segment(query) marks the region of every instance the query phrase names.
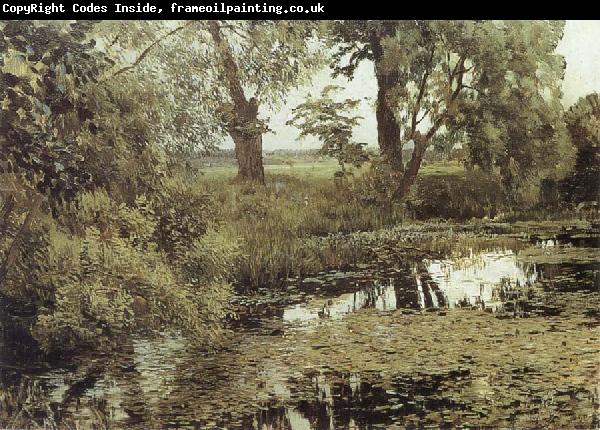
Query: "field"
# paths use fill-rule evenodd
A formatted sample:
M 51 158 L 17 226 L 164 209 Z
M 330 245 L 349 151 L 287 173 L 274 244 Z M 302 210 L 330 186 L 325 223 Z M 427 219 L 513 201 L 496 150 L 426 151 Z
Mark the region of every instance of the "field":
M 321 160 L 309 161 L 305 160 L 294 161 L 290 164 L 281 163 L 273 164 L 266 163 L 264 167 L 266 175 L 287 175 L 309 180 L 315 178 L 331 179 L 334 173 L 339 170 L 339 164 L 334 160 Z M 447 175 L 452 174 L 459 175 L 465 172 L 464 167 L 457 161 L 450 162 L 438 162 L 424 165 L 421 171 L 423 175 Z M 198 169 L 208 178 L 232 179 L 237 173 L 237 166 L 232 164 L 228 166 L 202 167 Z M 350 168 L 350 170 L 355 176 L 359 177 L 370 168 L 368 163 L 360 168 Z

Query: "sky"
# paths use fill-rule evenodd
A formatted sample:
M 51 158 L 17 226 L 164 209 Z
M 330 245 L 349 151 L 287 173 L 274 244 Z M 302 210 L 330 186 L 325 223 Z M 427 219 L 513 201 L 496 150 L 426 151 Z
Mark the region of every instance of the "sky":
M 567 64 L 565 79 L 563 85 L 563 102 L 567 107 L 576 102 L 578 98 L 594 91 L 600 91 L 600 21 L 567 21 L 563 38 L 558 46 L 557 51 L 565 56 Z
M 340 96 L 363 99 L 357 114 L 364 118 L 361 123 L 354 131 L 354 139 L 359 142 L 365 142 L 374 145 L 377 141 L 374 103 L 377 89 L 372 64 L 364 61 L 358 69 L 353 80 L 349 82 L 344 78 L 331 79 L 329 70 L 321 70 L 313 79 L 311 84 L 291 91 L 286 98 L 286 102 L 276 112 L 263 112 L 262 116 L 270 118 L 269 123 L 275 134 L 269 133 L 263 138 L 263 149 L 268 152 L 277 149 L 304 149 L 320 147 L 319 142 L 311 137 L 298 141 L 298 130 L 291 126 L 286 126 L 285 122 L 290 119 L 292 109 L 304 101 L 309 94 L 315 96 L 319 95 L 323 87 L 333 83 L 346 88 Z M 594 91 L 600 91 L 600 21 L 567 21 L 563 38 L 556 50 L 565 57 L 567 65 L 563 87 L 563 104 L 568 107 L 577 101 L 579 97 Z M 232 141 L 224 142 L 224 147 L 232 147 Z

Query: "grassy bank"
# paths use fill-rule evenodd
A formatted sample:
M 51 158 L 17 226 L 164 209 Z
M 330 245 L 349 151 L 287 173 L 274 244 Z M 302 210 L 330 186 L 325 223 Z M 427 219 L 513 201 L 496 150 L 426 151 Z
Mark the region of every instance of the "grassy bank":
M 334 179 L 332 173 L 338 167 L 332 162 L 321 162 L 266 166 L 266 186 L 234 183 L 235 169 L 228 167 L 205 168 L 196 178 L 197 186 L 207 193 L 213 194 L 218 206 L 217 223 L 223 237 L 240 245 L 241 255 L 237 263 L 234 276 L 240 286 L 251 289 L 263 286 L 276 287 L 288 277 L 304 275 L 331 268 L 342 269 L 358 262 L 379 242 L 393 243 L 406 238 L 410 230 L 419 230 L 422 223 L 431 222 L 446 230 L 445 222 L 469 222 L 475 226 L 483 219 L 519 219 L 519 212 L 508 210 L 498 178 L 481 172 L 466 171 L 458 162 L 426 164 L 410 196 L 403 203 L 382 205 L 369 198 L 368 166 L 355 170 L 354 175 L 344 180 Z M 536 209 L 536 218 L 557 217 L 557 213 Z M 410 224 L 411 228 L 389 228 Z
M 174 172 L 155 190 L 151 189 L 127 199 L 105 189 L 82 193 L 72 202 L 58 206 L 53 217 L 48 210 L 38 216 L 31 232 L 23 237 L 16 263 L 5 280 L 4 292 L 18 307 L 29 306 L 34 326 L 28 329 L 45 351 L 76 349 L 82 345 L 94 347 L 112 345 L 115 336 L 141 329 L 175 326 L 191 334 L 204 344 L 218 342 L 220 322 L 229 311 L 230 281 L 242 290 L 250 291 L 261 287 L 279 288 L 291 277 L 304 276 L 331 269 L 345 269 L 361 263 L 405 258 L 408 248 L 422 247 L 431 241 L 434 251 L 450 239 L 445 234 L 466 221 L 472 229 L 495 232 L 499 226 L 485 227 L 491 218 L 507 219 L 507 213 L 516 220 L 515 212 L 508 212 L 496 178 L 479 172 L 467 172 L 457 163 L 427 164 L 407 201 L 393 204 L 372 198 L 373 187 L 366 167 L 345 179 L 333 178 L 334 163 L 317 162 L 267 169 L 266 186 L 235 183 L 233 169 L 205 169 L 204 174 L 194 174 L 184 169 Z M 0 238 L 0 249 L 6 252 L 23 222 L 27 200 L 18 201 L 8 224 L 10 234 Z M 557 216 L 555 212 L 537 210 L 538 218 Z

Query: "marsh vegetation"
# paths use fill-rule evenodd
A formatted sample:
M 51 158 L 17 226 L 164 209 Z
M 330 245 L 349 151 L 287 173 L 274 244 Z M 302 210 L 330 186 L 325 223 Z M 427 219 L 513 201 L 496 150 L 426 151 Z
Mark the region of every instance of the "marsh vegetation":
M 563 58 L 554 51 L 563 34 L 563 22 L 420 21 L 318 22 L 302 21 L 72 22 L 0 22 L 0 301 L 0 428 L 140 428 L 347 429 L 447 427 L 594 428 L 599 425 L 598 359 L 599 275 L 600 99 L 592 93 L 565 107 L 560 98 Z M 292 108 L 288 124 L 321 146 L 311 151 L 262 151 L 263 138 L 270 129 L 265 109 L 278 109 L 292 89 L 308 82 L 322 69 L 350 79 L 365 62 L 373 67 L 376 147 L 356 141 L 353 130 L 360 122 L 357 98 L 342 98 L 337 82 Z M 230 138 L 233 151 L 218 148 Z

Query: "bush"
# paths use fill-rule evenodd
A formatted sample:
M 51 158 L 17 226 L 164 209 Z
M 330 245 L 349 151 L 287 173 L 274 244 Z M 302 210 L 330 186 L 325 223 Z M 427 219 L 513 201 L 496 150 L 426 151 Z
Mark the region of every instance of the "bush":
M 216 340 L 221 320 L 226 313 L 230 287 L 223 277 L 206 278 L 202 277 L 191 278 L 185 271 L 166 263 L 164 255 L 158 251 L 137 249 L 128 239 L 114 237 L 107 239 L 101 237 L 99 230 L 89 227 L 83 237 L 72 238 L 60 232 L 49 234 L 48 240 L 46 268 L 39 274 L 46 289 L 53 292 L 53 297 L 38 309 L 38 318 L 32 333 L 46 352 L 66 352 L 86 345 L 92 347 L 110 347 L 113 340 L 136 329 L 152 329 L 168 325 L 179 328 L 201 343 L 210 344 Z M 180 265 L 192 265 L 195 259 L 202 261 L 205 256 L 196 252 L 206 249 L 199 245 Z M 212 274 L 220 269 L 213 264 Z
M 463 174 L 447 174 L 419 176 L 406 201 L 407 208 L 415 218 L 424 219 L 439 218 L 461 220 L 486 217 L 493 218 L 504 206 L 503 190 L 500 181 L 496 177 L 477 171 L 473 171 Z
M 191 246 L 195 239 L 205 234 L 212 217 L 212 204 L 210 195 L 204 191 L 195 187 L 190 181 L 183 177 L 178 176 L 164 181 L 163 188 L 152 197 L 152 211 L 157 224 L 154 233 L 154 240 L 160 250 L 164 251 L 171 256 L 181 253 L 185 254 L 185 250 Z
M 206 228 L 214 222 L 208 215 L 209 196 L 198 191 L 182 178 L 174 178 L 162 190 L 160 195 L 149 198 L 138 196 L 133 205 L 128 205 L 113 198 L 103 189 L 82 193 L 74 200 L 61 206 L 57 217 L 42 216 L 34 229 L 23 241 L 17 263 L 11 270 L 4 291 L 14 299 L 29 303 L 35 308 L 35 321 L 30 331 L 45 353 L 64 353 L 84 347 L 110 348 L 116 340 L 137 330 L 148 330 L 169 326 L 181 329 L 205 347 L 217 343 L 223 320 L 229 310 L 228 304 L 231 291 L 229 282 L 239 253 L 236 241 Z

